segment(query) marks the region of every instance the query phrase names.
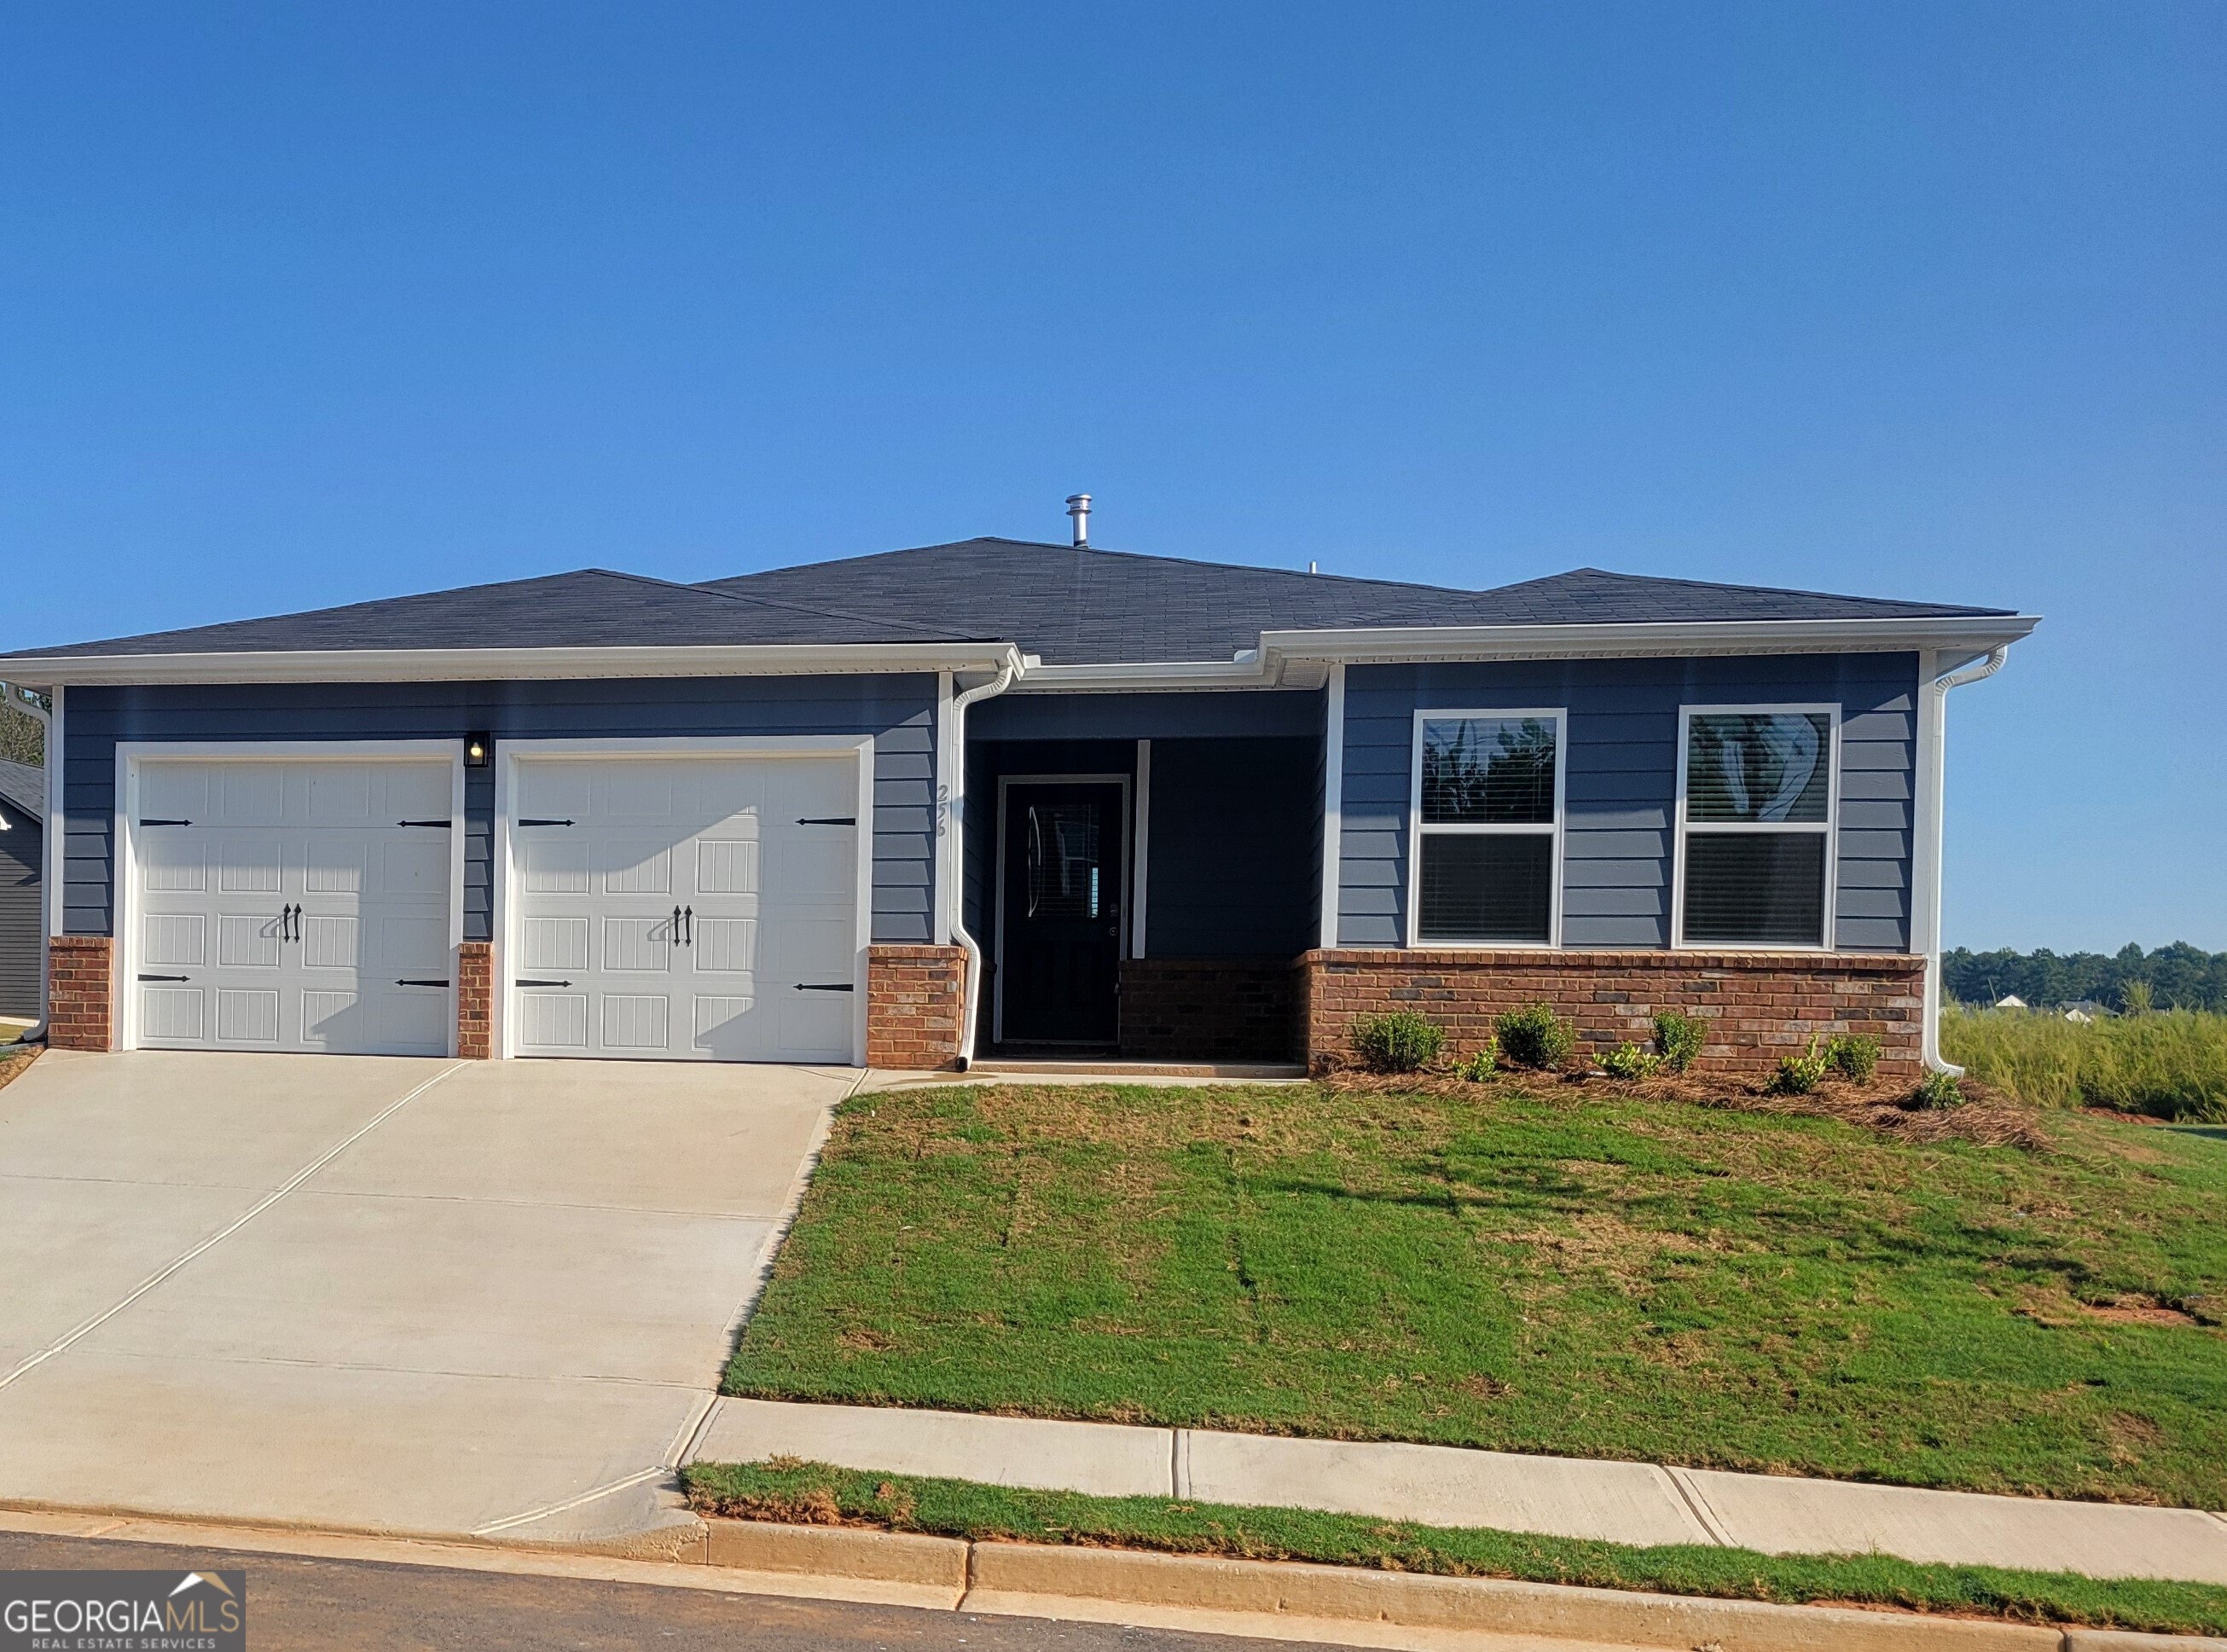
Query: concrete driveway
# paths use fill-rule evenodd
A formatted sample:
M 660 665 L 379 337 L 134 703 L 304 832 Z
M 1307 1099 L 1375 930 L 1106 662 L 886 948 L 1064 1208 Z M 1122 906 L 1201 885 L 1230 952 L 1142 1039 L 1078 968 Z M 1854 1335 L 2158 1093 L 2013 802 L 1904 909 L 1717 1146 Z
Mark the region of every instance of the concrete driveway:
M 638 1532 L 674 1517 L 660 1489 L 706 1411 L 739 1317 L 755 1294 L 782 1215 L 834 1105 L 858 1076 L 847 1070 L 669 1063 L 448 1061 L 151 1052 L 98 1056 L 53 1051 L 0 1094 L 0 1501 L 391 1530 L 577 1540 Z

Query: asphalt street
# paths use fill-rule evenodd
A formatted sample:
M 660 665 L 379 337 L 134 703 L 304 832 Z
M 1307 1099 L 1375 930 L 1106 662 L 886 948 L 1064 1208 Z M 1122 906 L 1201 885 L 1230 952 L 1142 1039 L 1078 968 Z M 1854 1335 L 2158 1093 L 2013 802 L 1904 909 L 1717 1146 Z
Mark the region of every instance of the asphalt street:
M 0 1533 L 0 1569 L 245 1569 L 248 1584 L 248 1645 L 258 1652 L 292 1652 L 295 1648 L 375 1652 L 937 1652 L 962 1648 L 973 1652 L 1304 1652 L 1299 1644 L 1113 1626 L 721 1593 L 691 1589 Z

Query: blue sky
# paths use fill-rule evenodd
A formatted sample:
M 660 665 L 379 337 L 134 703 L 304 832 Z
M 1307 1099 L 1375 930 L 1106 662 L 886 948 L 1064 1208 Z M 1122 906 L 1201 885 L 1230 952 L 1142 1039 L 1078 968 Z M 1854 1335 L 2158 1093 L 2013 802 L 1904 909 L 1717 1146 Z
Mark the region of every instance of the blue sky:
M 686 579 L 981 533 L 1059 538 L 1064 494 L 1092 490 L 1101 543 L 1154 552 L 1483 586 L 1577 565 L 2022 607 L 2048 619 L 2000 677 L 1951 700 L 1949 941 L 2110 949 L 2130 939 L 2227 948 L 2227 695 L 2221 667 L 2227 460 L 2227 14 L 2216 4 L 1193 6 L 424 6 L 382 4 L 15 7 L 0 24 L 0 535 L 18 578 L 1 643 L 20 647 L 597 564 Z

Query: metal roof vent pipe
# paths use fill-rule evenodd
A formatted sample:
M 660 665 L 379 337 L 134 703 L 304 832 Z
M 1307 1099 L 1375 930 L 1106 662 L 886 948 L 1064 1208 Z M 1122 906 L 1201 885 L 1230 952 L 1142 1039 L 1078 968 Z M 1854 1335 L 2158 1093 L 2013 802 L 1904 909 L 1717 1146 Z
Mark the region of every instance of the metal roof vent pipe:
M 1066 501 L 1067 513 L 1073 520 L 1072 545 L 1076 548 L 1088 547 L 1088 521 L 1091 507 L 1091 494 L 1081 493 L 1068 497 Z

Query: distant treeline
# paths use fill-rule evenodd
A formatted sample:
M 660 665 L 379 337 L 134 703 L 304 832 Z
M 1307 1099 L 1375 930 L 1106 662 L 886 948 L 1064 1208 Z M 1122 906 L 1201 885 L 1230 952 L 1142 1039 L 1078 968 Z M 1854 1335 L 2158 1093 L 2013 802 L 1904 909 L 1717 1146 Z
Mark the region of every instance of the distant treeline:
M 2139 985 L 2134 993 L 2137 1006 L 2227 1011 L 2227 953 L 2208 954 L 2181 941 L 2147 953 L 2132 942 L 2115 954 L 2081 953 L 2060 955 L 2044 948 L 2026 954 L 2004 949 L 1980 954 L 1961 947 L 1944 954 L 1943 980 L 1949 996 L 1967 1005 L 1985 1005 L 2012 994 L 2036 1007 L 2091 999 L 2115 1010 L 2127 1008 L 2128 985 L 2140 982 L 2148 988 L 2146 1005 Z

